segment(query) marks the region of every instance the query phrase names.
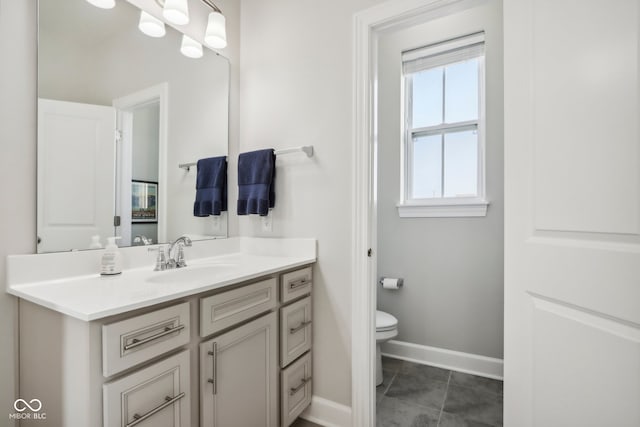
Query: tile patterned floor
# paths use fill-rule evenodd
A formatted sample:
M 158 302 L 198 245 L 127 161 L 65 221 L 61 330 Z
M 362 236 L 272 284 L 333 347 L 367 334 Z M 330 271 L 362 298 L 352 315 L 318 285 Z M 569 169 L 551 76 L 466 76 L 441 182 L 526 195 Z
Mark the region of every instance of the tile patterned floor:
M 377 416 L 377 427 L 502 427 L 502 414 L 503 394 L 502 381 L 495 380 L 419 364 L 383 357 L 383 384 L 376 389 Z

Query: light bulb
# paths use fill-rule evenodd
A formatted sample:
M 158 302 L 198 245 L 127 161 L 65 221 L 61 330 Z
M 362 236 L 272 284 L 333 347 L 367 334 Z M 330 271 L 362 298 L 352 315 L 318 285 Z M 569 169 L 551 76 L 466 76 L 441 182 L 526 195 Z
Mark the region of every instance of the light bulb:
M 182 39 L 181 46 L 180 50 L 183 55 L 190 58 L 195 58 L 195 59 L 203 57 L 203 48 L 201 44 L 189 37 L 183 34 Z
M 208 22 L 204 39 L 206 44 L 211 47 L 219 49 L 227 47 L 226 32 L 226 19 L 220 12 L 211 12 L 208 18 Z
M 151 37 L 163 37 L 166 33 L 165 26 L 164 22 L 144 11 L 141 11 L 139 23 L 138 27 L 141 32 Z
M 165 0 L 163 11 L 163 16 L 170 22 L 176 25 L 185 25 L 189 23 L 189 18 L 188 5 L 187 0 Z
M 87 2 L 99 8 L 106 9 L 111 9 L 111 8 L 115 7 L 115 0 L 87 0 Z

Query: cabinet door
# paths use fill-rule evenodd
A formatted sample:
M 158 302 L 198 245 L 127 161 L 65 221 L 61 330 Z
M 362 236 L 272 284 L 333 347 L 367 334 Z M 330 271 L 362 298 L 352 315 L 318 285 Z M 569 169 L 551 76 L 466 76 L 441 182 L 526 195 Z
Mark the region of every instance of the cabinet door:
M 274 427 L 278 425 L 278 401 L 277 318 L 276 313 L 271 313 L 200 344 L 201 427 Z
M 190 427 L 189 366 L 189 354 L 188 350 L 103 386 L 104 412 L 104 427 L 133 427 L 137 425 L 141 427 L 147 426 L 162 427 Z

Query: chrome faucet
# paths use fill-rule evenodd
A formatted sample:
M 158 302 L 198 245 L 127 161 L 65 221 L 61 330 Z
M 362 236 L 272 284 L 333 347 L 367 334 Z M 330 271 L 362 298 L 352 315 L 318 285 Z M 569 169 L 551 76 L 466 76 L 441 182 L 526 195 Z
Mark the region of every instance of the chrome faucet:
M 184 252 L 183 248 L 192 246 L 192 242 L 190 238 L 186 236 L 181 236 L 173 242 L 169 244 L 169 248 L 167 254 L 167 269 L 181 268 L 187 266 L 186 261 L 184 256 Z M 172 254 L 172 253 L 177 245 L 177 253 L 173 253 L 173 257 Z

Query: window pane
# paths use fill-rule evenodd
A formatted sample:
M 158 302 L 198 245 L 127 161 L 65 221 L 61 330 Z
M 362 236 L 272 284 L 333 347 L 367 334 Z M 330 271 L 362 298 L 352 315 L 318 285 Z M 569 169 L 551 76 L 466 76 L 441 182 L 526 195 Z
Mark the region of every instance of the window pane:
M 442 123 L 443 116 L 442 109 L 442 100 L 443 92 L 442 88 L 443 82 L 443 66 L 413 74 L 412 108 L 412 124 L 413 128 L 425 127 L 435 125 Z
M 444 197 L 472 197 L 477 195 L 478 153 L 478 149 L 477 130 L 469 131 L 457 132 L 445 134 L 444 139 L 444 193 Z
M 432 135 L 430 136 L 414 138 L 413 153 L 412 178 L 412 193 L 411 198 L 415 199 L 424 198 L 442 197 L 442 135 Z
M 447 66 L 445 72 L 446 76 L 445 81 L 445 122 L 450 123 L 478 119 L 478 59 L 473 59 Z

